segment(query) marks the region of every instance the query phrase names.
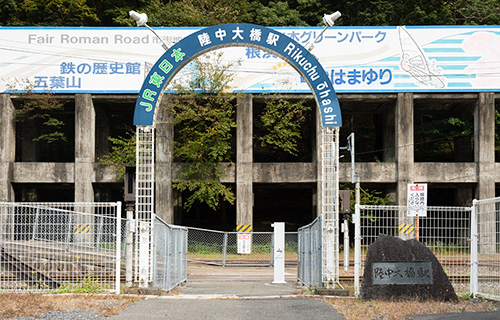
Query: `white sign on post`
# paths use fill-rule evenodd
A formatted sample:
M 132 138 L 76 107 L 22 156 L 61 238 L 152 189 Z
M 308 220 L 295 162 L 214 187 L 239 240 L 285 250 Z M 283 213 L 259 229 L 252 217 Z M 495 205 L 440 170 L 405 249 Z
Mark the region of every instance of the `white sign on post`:
M 427 211 L 427 184 L 408 184 L 407 197 L 407 216 L 411 216 L 426 217 Z
M 237 250 L 238 254 L 250 254 L 251 252 L 251 234 L 247 233 L 238 233 L 237 246 Z

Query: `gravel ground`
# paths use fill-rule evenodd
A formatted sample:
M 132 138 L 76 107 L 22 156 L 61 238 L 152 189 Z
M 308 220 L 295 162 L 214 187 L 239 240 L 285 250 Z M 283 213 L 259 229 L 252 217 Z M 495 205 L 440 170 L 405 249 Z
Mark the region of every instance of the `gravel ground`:
M 42 319 L 47 320 L 70 320 L 68 319 L 75 320 L 73 319 L 80 320 L 102 320 L 107 318 L 101 316 L 98 312 L 86 310 L 73 310 L 71 311 L 58 311 L 56 312 L 50 311 L 44 314 L 37 318 L 31 317 L 23 317 L 4 319 L 7 320 L 38 320 Z

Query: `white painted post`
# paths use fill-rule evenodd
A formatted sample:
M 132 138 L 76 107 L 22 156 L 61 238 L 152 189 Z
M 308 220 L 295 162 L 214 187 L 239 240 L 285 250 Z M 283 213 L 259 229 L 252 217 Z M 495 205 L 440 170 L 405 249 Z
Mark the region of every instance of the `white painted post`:
M 117 202 L 116 223 L 116 261 L 115 268 L 116 266 L 115 275 L 115 292 L 116 294 L 120 294 L 120 286 L 121 264 L 121 214 L 122 204 L 121 202 Z
M 127 205 L 126 210 L 127 217 L 126 240 L 126 286 L 131 288 L 133 281 L 133 233 L 135 229 L 135 220 L 133 220 L 133 205 Z
M 275 222 L 272 226 L 274 229 L 274 279 L 272 283 L 278 284 L 281 283 L 286 283 L 285 278 L 285 224 L 282 222 Z
M 140 227 L 139 234 L 140 232 L 139 240 L 140 238 L 139 249 L 139 287 L 148 287 L 149 273 L 149 263 L 150 247 L 149 243 L 150 233 L 149 222 L 145 221 L 140 221 Z
M 355 208 L 355 214 L 354 218 L 355 222 L 355 248 L 354 279 L 354 293 L 355 297 L 359 297 L 360 291 L 360 281 L 359 281 L 361 262 L 361 234 L 360 230 L 361 226 L 360 217 L 360 205 L 356 203 Z
M 478 291 L 478 242 L 477 219 L 477 215 L 476 217 L 478 201 L 474 198 L 473 202 L 471 214 L 471 257 L 470 280 L 470 294 L 471 292 L 475 298 Z

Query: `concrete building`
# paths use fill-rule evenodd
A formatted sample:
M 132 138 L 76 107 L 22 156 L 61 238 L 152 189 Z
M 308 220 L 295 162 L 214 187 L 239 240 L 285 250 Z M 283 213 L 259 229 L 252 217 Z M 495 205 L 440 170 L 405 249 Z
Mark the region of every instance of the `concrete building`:
M 369 185 L 392 195 L 397 204 L 406 205 L 406 188 L 408 183 L 427 183 L 429 187 L 429 200 L 431 205 L 452 205 L 469 206 L 474 198 L 483 199 L 495 197 L 496 183 L 500 181 L 500 167 L 495 160 L 495 113 L 500 95 L 492 92 L 446 93 L 408 93 L 355 94 L 339 94 L 344 126 L 341 130 L 341 145 L 346 143 L 345 137 L 362 126 L 378 138 L 369 139 L 356 132 L 356 151 L 370 150 L 377 151 L 377 157 L 365 162 L 356 162 L 356 170 L 362 186 Z M 68 125 L 74 133 L 64 156 L 50 155 L 51 150 L 41 150 L 29 139 L 19 139 L 20 130 L 30 133 L 29 124 L 15 124 L 15 105 L 20 103 L 24 97 L 5 93 L 0 95 L 0 201 L 75 201 L 80 202 L 121 200 L 123 182 L 114 168 L 100 163 L 97 159 L 109 150 L 108 136 L 113 134 L 114 117 L 118 115 L 131 123 L 137 95 L 121 94 L 112 95 L 79 93 L 71 95 L 56 95 L 58 99 L 64 100 Z M 310 152 L 305 161 L 270 162 L 255 155 L 254 126 L 254 109 L 270 96 L 254 94 L 246 94 L 238 100 L 236 115 L 237 124 L 235 162 L 224 164 L 225 176 L 223 182 L 233 185 L 237 196 L 236 206 L 225 211 L 226 218 L 232 223 L 261 225 L 262 230 L 269 219 L 272 223 L 275 200 L 266 199 L 267 195 L 283 194 L 281 216 L 288 217 L 292 224 L 298 215 L 304 217 L 296 223 L 302 225 L 318 214 L 318 168 L 317 164 L 319 145 L 317 139 L 320 126 L 319 117 L 313 112 L 311 134 L 306 137 Z M 424 157 L 415 157 L 416 132 L 416 115 L 433 112 L 462 115 L 475 123 L 472 139 L 456 140 L 453 160 L 447 162 L 426 162 Z M 182 222 L 182 211 L 179 207 L 181 196 L 172 190 L 172 180 L 180 164 L 172 162 L 173 132 L 168 113 L 156 115 L 156 213 L 168 222 Z M 351 182 L 351 163 L 346 153 L 346 162 L 341 164 L 341 182 Z M 293 94 L 282 96 L 288 99 L 314 99 L 310 94 Z M 376 119 L 377 127 L 366 126 L 363 119 Z

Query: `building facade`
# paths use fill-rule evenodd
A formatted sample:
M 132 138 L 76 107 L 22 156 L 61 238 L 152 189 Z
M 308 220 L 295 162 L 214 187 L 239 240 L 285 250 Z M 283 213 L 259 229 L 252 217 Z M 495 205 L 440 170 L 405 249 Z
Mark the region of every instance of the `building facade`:
M 338 94 L 344 122 L 361 114 L 376 116 L 380 125 L 379 132 L 382 158 L 376 161 L 356 162 L 355 169 L 362 185 L 378 185 L 380 189 L 393 196 L 396 204 L 406 205 L 407 183 L 428 183 L 432 205 L 471 205 L 473 199 L 495 198 L 500 168 L 495 159 L 495 116 L 499 94 L 493 92 L 447 93 L 409 93 L 389 94 Z M 102 164 L 98 158 L 109 150 L 106 140 L 113 123 L 112 110 L 118 110 L 126 117 L 132 116 L 136 96 L 120 94 L 112 95 L 79 93 L 70 95 L 58 95 L 57 99 L 64 99 L 69 107 L 69 118 L 74 118 L 74 158 L 67 161 L 46 161 L 41 151 L 28 139 L 18 140 L 19 129 L 15 119 L 15 105 L 25 98 L 14 94 L 0 94 L 0 143 L 2 151 L 0 155 L 0 200 L 5 201 L 44 201 L 51 200 L 84 202 L 118 200 L 121 196 L 123 181 L 114 167 Z M 236 109 L 236 162 L 222 164 L 226 174 L 222 181 L 234 186 L 237 197 L 235 208 L 236 220 L 252 224 L 257 207 L 255 198 L 266 194 L 265 188 L 285 189 L 290 187 L 307 191 L 298 193 L 309 199 L 306 204 L 311 207 L 308 219 L 320 213 L 317 205 L 320 175 L 317 161 L 321 143 L 317 139 L 321 124 L 317 115 L 312 136 L 310 161 L 300 162 L 276 162 L 254 161 L 254 106 L 270 98 L 266 95 L 244 94 L 238 101 Z M 431 162 L 415 161 L 415 115 L 424 110 L 432 109 L 436 105 L 445 113 L 459 107 L 459 112 L 470 114 L 474 125 L 471 154 L 472 158 L 462 162 L 459 156 L 451 162 Z M 172 182 L 181 164 L 173 162 L 173 129 L 167 112 L 158 111 L 156 118 L 156 212 L 167 222 L 175 222 L 181 198 L 172 188 Z M 351 182 L 351 164 L 348 157 L 340 166 L 340 180 L 347 183 Z M 292 94 L 282 96 L 288 99 L 312 99 L 311 95 Z M 342 129 L 343 137 L 350 133 L 350 125 Z M 363 139 L 357 141 L 357 150 L 362 150 Z M 288 195 L 289 202 L 294 195 Z

